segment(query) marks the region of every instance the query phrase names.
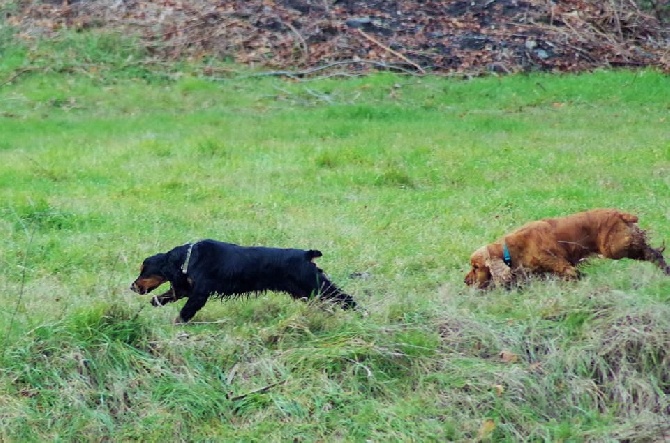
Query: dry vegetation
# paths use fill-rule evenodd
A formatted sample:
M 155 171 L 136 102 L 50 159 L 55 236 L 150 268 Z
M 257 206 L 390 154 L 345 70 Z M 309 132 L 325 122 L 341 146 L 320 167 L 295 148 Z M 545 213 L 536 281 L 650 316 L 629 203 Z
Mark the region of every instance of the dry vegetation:
M 284 70 L 303 75 L 330 68 L 340 71 L 376 67 L 412 72 L 429 72 L 478 74 L 486 72 L 509 73 L 523 71 L 581 71 L 601 67 L 649 67 L 670 68 L 668 5 L 660 0 L 648 4 L 644 13 L 633 0 L 572 0 L 553 2 L 545 0 L 409 1 L 372 0 L 328 1 L 309 0 L 195 1 L 59 1 L 20 2 L 9 18 L 9 22 L 19 27 L 25 40 L 51 35 L 65 29 L 80 31 L 98 29 L 136 35 L 150 54 L 159 59 L 223 59 L 253 66 Z M 213 68 L 207 73 L 217 75 Z

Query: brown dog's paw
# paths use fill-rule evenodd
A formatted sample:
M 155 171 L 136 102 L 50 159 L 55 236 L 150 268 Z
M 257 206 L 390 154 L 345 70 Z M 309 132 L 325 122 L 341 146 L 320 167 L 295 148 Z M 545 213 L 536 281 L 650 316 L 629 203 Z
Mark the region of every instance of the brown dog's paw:
M 581 274 L 579 270 L 573 267 L 566 267 L 559 275 L 564 279 L 570 281 L 578 280 L 581 279 Z
M 174 322 L 175 325 L 179 325 L 186 324 L 186 323 L 179 314 L 175 319 Z

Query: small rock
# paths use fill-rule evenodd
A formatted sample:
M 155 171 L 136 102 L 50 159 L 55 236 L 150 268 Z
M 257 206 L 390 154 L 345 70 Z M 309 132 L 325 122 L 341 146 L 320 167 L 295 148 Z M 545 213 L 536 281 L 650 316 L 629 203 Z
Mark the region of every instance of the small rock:
M 359 28 L 367 24 L 371 24 L 372 22 L 371 18 L 369 17 L 358 17 L 354 18 L 350 18 L 346 20 L 345 24 L 350 27 L 355 28 Z

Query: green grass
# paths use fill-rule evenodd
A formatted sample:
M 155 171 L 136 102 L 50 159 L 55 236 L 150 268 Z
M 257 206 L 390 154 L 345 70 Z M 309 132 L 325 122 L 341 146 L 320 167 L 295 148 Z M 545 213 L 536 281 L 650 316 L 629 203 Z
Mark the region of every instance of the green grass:
M 670 79 L 656 72 L 599 72 L 572 76 L 540 75 L 465 80 L 380 74 L 363 78 L 296 82 L 264 77 L 235 77 L 212 81 L 189 74 L 138 78 L 116 61 L 134 58 L 131 48 L 102 41 L 81 40 L 87 54 L 119 50 L 119 59 L 91 58 L 101 72 L 39 68 L 0 86 L 0 300 L 5 308 L 0 314 L 0 441 L 86 440 L 386 441 L 602 441 L 606 440 L 659 441 L 670 435 L 668 416 L 670 386 L 670 281 L 647 263 L 593 261 L 584 268 L 587 277 L 580 282 L 536 281 L 521 290 L 477 293 L 462 284 L 471 251 L 526 221 L 596 207 L 617 207 L 639 214 L 654 243 L 670 239 Z M 281 293 L 208 304 L 187 327 L 171 325 L 180 303 L 156 309 L 127 289 L 144 257 L 186 242 L 208 237 L 248 245 L 317 248 L 325 253 L 318 263 L 367 310 L 367 316 L 296 302 Z M 20 56 L 0 69 L 0 82 L 21 66 Z

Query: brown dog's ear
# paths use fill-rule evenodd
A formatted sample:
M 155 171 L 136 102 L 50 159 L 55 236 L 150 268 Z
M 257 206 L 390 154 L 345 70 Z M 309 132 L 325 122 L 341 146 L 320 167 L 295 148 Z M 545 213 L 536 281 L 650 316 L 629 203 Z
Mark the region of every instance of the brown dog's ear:
M 510 267 L 506 265 L 502 259 L 493 257 L 487 257 L 485 264 L 489 269 L 493 283 L 497 286 L 499 285 L 504 286 L 508 284 L 512 281 L 512 272 Z

